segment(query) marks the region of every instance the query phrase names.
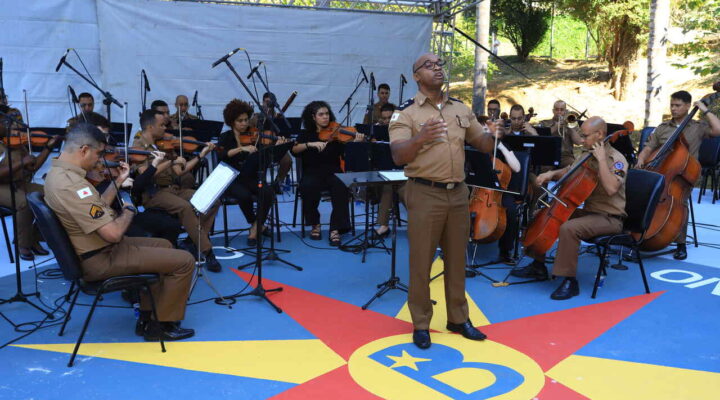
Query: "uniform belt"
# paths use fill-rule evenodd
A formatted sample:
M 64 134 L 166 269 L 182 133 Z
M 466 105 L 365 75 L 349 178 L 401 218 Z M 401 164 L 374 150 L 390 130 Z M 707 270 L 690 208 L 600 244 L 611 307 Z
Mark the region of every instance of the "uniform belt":
M 447 183 L 437 182 L 421 178 L 413 177 L 408 178 L 415 182 L 428 186 L 441 188 L 449 190 L 453 189 L 458 186 L 461 182 L 451 182 Z
M 101 248 L 84 253 L 78 256 L 83 261 L 87 260 L 96 255 L 102 252 L 112 245 L 108 245 Z

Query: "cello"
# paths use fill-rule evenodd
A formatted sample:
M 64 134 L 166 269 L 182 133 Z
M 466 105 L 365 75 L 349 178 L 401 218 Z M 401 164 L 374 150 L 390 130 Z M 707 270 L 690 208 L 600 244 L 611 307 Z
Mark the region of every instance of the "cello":
M 667 247 L 677 236 L 688 217 L 688 208 L 684 203 L 701 173 L 702 168 L 698 160 L 689 153 L 688 145 L 683 133 L 684 129 L 697 112 L 699 107 L 695 106 L 688 114 L 666 142 L 650 156 L 651 161 L 646 164 L 643 169 L 662 174 L 665 178 L 665 183 L 661 197 L 658 203 L 649 228 L 645 233 L 644 240 L 639 249 L 646 251 L 656 251 Z M 707 106 L 720 97 L 720 92 L 711 95 L 701 100 Z
M 549 250 L 558 238 L 561 225 L 568 220 L 573 213 L 592 193 L 598 184 L 598 171 L 588 164 L 588 160 L 594 157 L 591 153 L 587 154 L 564 175 L 558 180 L 553 190 L 557 191 L 552 200 L 547 206 L 539 211 L 528 228 L 523 239 L 523 244 L 526 254 L 533 256 L 542 256 Z M 602 142 L 614 143 L 619 137 L 629 135 L 634 129 L 633 122 L 627 121 L 623 125 L 625 129 L 615 132 L 611 135 L 606 136 Z M 543 195 L 538 201 L 542 199 Z
M 509 165 L 497 158 L 498 142 L 497 137 L 495 137 L 495 144 L 492 159 L 492 171 L 496 174 L 498 185 L 500 190 L 481 187 L 474 187 L 471 193 L 469 204 L 469 208 L 471 219 L 471 239 L 476 242 L 481 243 L 490 243 L 498 240 L 505 232 L 507 225 L 507 218 L 506 211 L 502 204 L 502 190 L 507 190 L 512 175 L 512 171 Z

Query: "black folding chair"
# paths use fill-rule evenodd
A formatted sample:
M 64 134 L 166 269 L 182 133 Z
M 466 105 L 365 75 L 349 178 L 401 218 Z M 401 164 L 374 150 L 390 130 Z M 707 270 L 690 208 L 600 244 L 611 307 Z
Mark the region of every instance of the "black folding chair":
M 38 224 L 40 231 L 53 253 L 65 279 L 72 283 L 66 298 L 73 297 L 59 333 L 62 336 L 78 297 L 80 291 L 88 295 L 94 296 L 94 300 L 87 316 L 68 364 L 71 368 L 98 302 L 103 294 L 125 290 L 137 290 L 145 288 L 149 296 L 152 308 L 153 317 L 158 321 L 154 299 L 149 286 L 159 281 L 158 274 L 143 274 L 116 276 L 102 281 L 88 282 L 82 279 L 82 271 L 79 258 L 78 258 L 67 234 L 54 212 L 44 203 L 43 195 L 38 192 L 33 192 L 26 197 Z M 161 351 L 166 352 L 164 341 L 160 338 Z
M 618 234 L 600 236 L 585 240 L 596 245 L 600 260 L 591 298 L 595 298 L 602 277 L 607 275 L 607 258 L 610 246 L 615 245 L 631 249 L 631 253 L 639 265 L 646 293 L 650 292 L 642 260 L 639 253 L 639 247 L 643 242 L 646 231 L 649 227 L 664 186 L 664 176 L 651 171 L 636 169 L 629 169 L 626 183 L 626 209 L 627 217 L 624 222 L 623 232 Z
M 711 183 L 712 203 L 713 205 L 717 199 L 718 185 L 718 167 L 720 163 L 720 137 L 714 137 L 712 138 L 704 139 L 700 147 L 698 159 L 702 167 L 701 180 L 701 185 L 698 196 L 698 204 L 700 204 L 702 196 L 706 193 L 709 178 Z

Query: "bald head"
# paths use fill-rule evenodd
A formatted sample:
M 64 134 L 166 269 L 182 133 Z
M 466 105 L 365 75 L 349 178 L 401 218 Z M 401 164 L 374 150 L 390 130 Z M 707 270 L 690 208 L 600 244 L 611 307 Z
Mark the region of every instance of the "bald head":
M 184 95 L 177 95 L 175 104 L 178 111 L 184 114 L 188 111 L 189 105 L 188 97 Z
M 607 124 L 602 118 L 597 116 L 593 116 L 586 120 L 582 125 L 584 131 L 586 126 L 589 132 L 600 132 L 604 138 L 607 132 Z
M 424 53 L 417 59 L 413 65 L 413 70 L 414 72 L 418 70 L 426 61 L 431 60 L 433 61 L 440 58 L 438 56 L 432 53 Z

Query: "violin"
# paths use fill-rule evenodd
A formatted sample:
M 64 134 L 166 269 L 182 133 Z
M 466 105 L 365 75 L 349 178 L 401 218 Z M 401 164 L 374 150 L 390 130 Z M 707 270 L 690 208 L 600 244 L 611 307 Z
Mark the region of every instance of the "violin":
M 598 171 L 586 162 L 594 156 L 590 153 L 586 155 L 558 181 L 555 187 L 557 192 L 548 206 L 540 210 L 526 231 L 523 241 L 526 254 L 533 256 L 542 256 L 549 250 L 558 238 L 560 226 L 569 219 L 573 213 L 592 193 L 598 184 Z M 603 141 L 613 143 L 620 137 L 629 135 L 634 129 L 633 122 L 627 121 L 623 125 L 625 129 L 607 136 Z
M 114 149 L 110 148 L 105 150 L 104 159 L 109 162 L 126 161 L 130 163 L 141 163 L 146 161 L 152 154 L 150 151 L 148 151 L 136 148 L 128 148 L 127 153 L 129 160 L 125 160 L 125 149 Z
M 6 136 L 0 136 L 0 141 L 9 147 L 13 149 L 24 146 L 28 146 L 28 142 L 32 147 L 41 147 L 46 145 L 50 139 L 62 140 L 65 136 L 57 135 L 51 135 L 47 134 L 42 131 L 32 131 L 29 136 L 28 140 L 28 133 L 14 133 L 10 135 L 9 144 Z
M 318 132 L 318 136 L 321 141 L 337 141 L 343 143 L 349 142 L 355 140 L 358 133 L 356 129 L 352 127 L 342 127 L 339 123 L 335 122 L 331 122 L 328 126 Z
M 181 149 L 180 142 L 181 144 L 181 139 L 177 137 L 171 135 L 167 135 L 160 139 L 155 142 L 155 143 L 158 148 L 162 151 L 167 152 Z M 185 152 L 195 152 L 199 147 L 207 146 L 207 143 L 196 140 L 194 137 L 189 136 L 185 136 L 182 138 L 182 150 Z
M 246 146 L 251 145 L 255 145 L 259 142 L 260 144 L 267 145 L 271 145 L 280 138 L 272 134 L 272 131 L 268 130 L 260 133 L 257 128 L 251 127 L 248 132 L 242 133 L 239 135 L 240 141 L 240 145 Z
M 688 217 L 688 208 L 684 204 L 684 200 L 688 198 L 696 181 L 700 176 L 702 168 L 698 160 L 691 155 L 683 131 L 686 126 L 698 111 L 698 107 L 694 106 L 692 110 L 675 130 L 667 141 L 649 157 L 650 161 L 642 168 L 662 174 L 665 178 L 663 191 L 649 227 L 645 233 L 640 249 L 646 251 L 656 251 L 667 247 L 677 236 Z M 700 100 L 707 106 L 720 97 L 720 85 L 713 86 L 719 93 L 715 93 Z

